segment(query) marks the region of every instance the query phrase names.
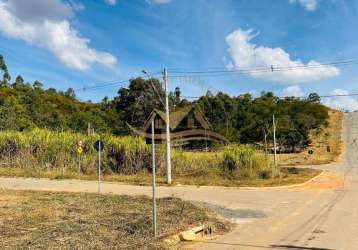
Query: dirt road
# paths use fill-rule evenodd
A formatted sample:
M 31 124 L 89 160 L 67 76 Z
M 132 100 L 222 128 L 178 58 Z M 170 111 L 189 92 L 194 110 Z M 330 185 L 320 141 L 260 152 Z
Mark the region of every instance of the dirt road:
M 191 249 L 338 249 L 358 249 L 358 168 L 356 168 L 358 160 L 358 113 L 348 114 L 345 124 L 344 136 L 347 150 L 345 158 L 341 163 L 326 165 L 319 168 L 327 169 L 336 174 L 326 173 L 312 183 L 302 187 L 273 189 L 254 189 L 182 186 L 178 187 L 158 187 L 158 197 L 174 196 L 200 203 L 217 211 L 219 215 L 238 223 L 238 227 L 231 233 L 212 241 L 204 242 L 198 242 L 190 246 Z M 0 178 L 0 188 L 23 189 L 59 191 L 90 192 L 97 192 L 97 183 L 90 181 L 63 180 L 59 181 L 42 179 Z M 124 185 L 113 183 L 105 183 L 102 187 L 102 192 L 109 193 L 133 195 L 151 195 L 151 187 Z

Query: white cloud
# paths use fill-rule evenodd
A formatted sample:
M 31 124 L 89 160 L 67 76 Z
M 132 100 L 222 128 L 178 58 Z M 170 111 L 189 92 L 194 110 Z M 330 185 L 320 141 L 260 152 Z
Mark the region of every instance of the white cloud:
M 291 4 L 295 3 L 299 3 L 302 6 L 308 11 L 314 11 L 318 8 L 318 4 L 317 0 L 289 0 Z
M 3 2 L 3 8 L 6 8 L 12 15 L 17 17 L 23 21 L 26 22 L 40 21 L 44 19 L 51 20 L 62 20 L 69 17 L 73 14 L 72 8 L 71 8 L 70 4 L 66 4 L 59 0 L 44 1 L 42 0 L 30 0 L 32 1 L 24 0 L 9 0 L 7 1 L 0 1 Z
M 329 94 L 332 95 L 344 95 L 342 96 L 330 97 L 323 101 L 324 104 L 335 109 L 353 111 L 358 110 L 358 100 L 355 98 L 351 96 L 343 96 L 349 94 L 349 91 L 341 89 L 335 89 Z
M 61 0 L 49 0 L 45 1 L 39 0 L 31 0 L 32 7 L 27 11 L 28 4 L 22 5 L 28 0 L 12 0 L 4 1 L 0 0 L 0 33 L 11 38 L 23 40 L 29 44 L 44 48 L 50 51 L 63 63 L 68 67 L 83 71 L 89 69 L 93 63 L 98 63 L 110 67 L 114 66 L 118 60 L 112 55 L 106 52 L 97 51 L 89 46 L 90 40 L 81 36 L 77 30 L 73 28 L 67 18 L 73 14 L 71 5 L 63 3 Z M 20 14 L 27 12 L 25 15 Z
M 152 4 L 152 3 L 157 4 L 167 4 L 171 2 L 173 0 L 145 0 L 147 3 Z
M 110 5 L 116 5 L 117 4 L 117 0 L 105 0 L 106 3 Z
M 268 80 L 291 85 L 306 82 L 315 81 L 330 77 L 337 76 L 340 72 L 338 68 L 331 66 L 323 65 L 313 59 L 306 64 L 304 64 L 300 59 L 292 60 L 289 54 L 281 48 L 272 48 L 261 46 L 251 43 L 251 40 L 259 34 L 254 34 L 253 29 L 245 30 L 238 29 L 227 36 L 226 41 L 229 47 L 228 51 L 236 69 L 243 70 L 246 68 L 261 68 L 270 69 L 273 65 L 273 71 L 266 72 L 254 71 L 247 72 L 251 77 L 257 79 Z M 283 70 L 279 70 L 279 68 L 286 68 Z
M 173 0 L 144 0 L 149 4 L 167 4 L 171 2 Z M 117 4 L 117 0 L 104 0 L 106 3 L 113 6 Z
M 283 96 L 292 97 L 303 97 L 304 95 L 304 93 L 301 88 L 297 85 L 292 85 L 294 86 L 289 86 L 283 90 Z

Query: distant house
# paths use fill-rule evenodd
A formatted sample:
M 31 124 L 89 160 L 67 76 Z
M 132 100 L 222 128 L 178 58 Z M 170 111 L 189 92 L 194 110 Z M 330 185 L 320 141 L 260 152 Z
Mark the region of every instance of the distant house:
M 171 140 L 174 145 L 185 144 L 194 141 L 206 140 L 210 141 L 229 142 L 224 136 L 214 132 L 212 126 L 197 106 L 192 105 L 177 110 L 170 113 L 170 124 Z M 154 118 L 155 138 L 156 142 L 161 142 L 165 141 L 166 135 L 166 117 L 165 112 L 155 109 L 154 109 L 149 116 L 140 131 L 132 127 L 129 127 L 138 135 L 143 136 L 147 139 L 147 143 L 150 144 L 151 134 L 151 123 Z

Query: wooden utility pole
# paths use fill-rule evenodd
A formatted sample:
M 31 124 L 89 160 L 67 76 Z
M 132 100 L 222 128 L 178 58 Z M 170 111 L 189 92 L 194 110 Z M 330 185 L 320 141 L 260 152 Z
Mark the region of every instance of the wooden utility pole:
M 167 180 L 167 184 L 171 184 L 172 180 L 171 175 L 171 158 L 170 156 L 171 154 L 170 149 L 171 151 L 170 142 L 170 124 L 169 109 L 168 90 L 168 75 L 167 70 L 165 67 L 163 73 L 163 77 L 165 88 L 165 101 L 166 121 L 166 166 Z

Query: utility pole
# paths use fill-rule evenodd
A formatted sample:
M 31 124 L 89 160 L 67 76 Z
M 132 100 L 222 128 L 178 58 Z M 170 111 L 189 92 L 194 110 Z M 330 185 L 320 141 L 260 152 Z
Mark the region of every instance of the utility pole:
M 277 164 L 276 151 L 276 125 L 275 120 L 275 116 L 273 113 L 273 129 L 274 145 L 274 162 L 275 168 Z
M 165 67 L 163 73 L 163 78 L 165 86 L 165 100 L 166 120 L 166 164 L 167 180 L 167 184 L 171 184 L 172 180 L 171 175 L 171 169 L 170 144 L 170 124 L 169 109 L 168 90 L 168 75 L 167 70 Z
M 153 119 L 151 124 L 152 138 L 152 173 L 153 179 L 152 188 L 153 210 L 152 208 L 153 216 L 153 235 L 155 239 L 157 236 L 157 231 L 156 204 L 156 172 L 155 153 L 155 138 L 154 123 L 154 119 Z
M 98 158 L 98 193 L 102 192 L 101 191 L 101 143 L 99 143 Z

